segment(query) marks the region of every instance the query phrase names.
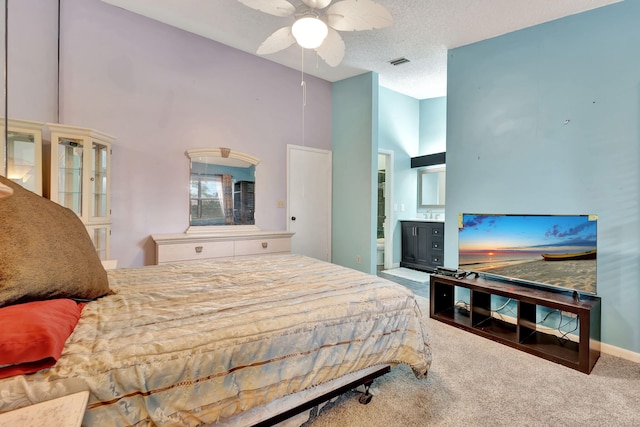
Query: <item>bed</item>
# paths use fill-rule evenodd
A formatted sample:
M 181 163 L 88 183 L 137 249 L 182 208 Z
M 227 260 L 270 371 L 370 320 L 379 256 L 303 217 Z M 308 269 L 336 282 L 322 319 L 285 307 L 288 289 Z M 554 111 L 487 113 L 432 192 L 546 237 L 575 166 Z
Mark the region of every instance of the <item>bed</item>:
M 252 425 L 271 420 L 277 415 L 304 402 L 314 401 L 332 390 L 340 390 L 359 379 L 377 375 L 386 366 L 405 364 L 410 366 L 418 380 L 426 376 L 432 360 L 422 314 L 411 291 L 384 279 L 299 255 L 277 254 L 170 264 L 108 271 L 109 294 L 79 305 L 73 302 L 77 315 L 75 323 L 51 366 L 26 374 L 12 375 L 0 380 L 0 413 L 88 389 L 90 396 L 83 422 L 85 426 L 153 426 Z M 21 306 L 16 303 L 0 310 Z

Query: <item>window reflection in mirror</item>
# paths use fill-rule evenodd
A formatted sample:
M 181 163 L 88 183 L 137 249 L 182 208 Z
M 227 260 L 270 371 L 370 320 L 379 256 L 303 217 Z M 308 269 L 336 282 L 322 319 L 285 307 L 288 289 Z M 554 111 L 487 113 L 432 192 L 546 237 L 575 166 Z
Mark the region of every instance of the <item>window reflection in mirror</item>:
M 215 149 L 207 150 L 187 150 L 187 156 L 191 159 L 190 178 L 190 227 L 249 225 L 255 225 L 255 169 L 259 159 L 240 153 L 234 153 L 227 149 Z
M 445 204 L 445 184 L 446 170 L 444 165 L 436 166 L 418 170 L 418 209 L 423 210 L 431 208 L 443 208 Z
M 246 225 L 255 223 L 254 215 L 255 211 L 255 165 L 245 168 L 201 163 L 193 161 L 191 169 L 190 194 L 190 226 L 235 225 Z

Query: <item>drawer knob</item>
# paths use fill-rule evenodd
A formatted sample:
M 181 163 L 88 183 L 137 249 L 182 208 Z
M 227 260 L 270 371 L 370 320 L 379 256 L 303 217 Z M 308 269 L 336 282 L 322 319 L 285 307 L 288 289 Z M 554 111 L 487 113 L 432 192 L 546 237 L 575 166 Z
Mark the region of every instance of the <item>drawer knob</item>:
M 266 249 L 268 246 L 268 242 L 263 242 L 261 243 L 262 247 L 262 248 Z
M 196 246 L 195 248 L 195 252 L 198 253 L 202 253 L 203 249 L 203 246 Z

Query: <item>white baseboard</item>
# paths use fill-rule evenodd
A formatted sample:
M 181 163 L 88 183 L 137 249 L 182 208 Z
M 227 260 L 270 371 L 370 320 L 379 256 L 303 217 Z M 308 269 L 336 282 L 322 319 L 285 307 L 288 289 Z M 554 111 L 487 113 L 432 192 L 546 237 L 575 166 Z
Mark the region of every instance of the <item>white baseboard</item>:
M 605 343 L 601 343 L 601 352 L 610 355 L 617 357 L 637 363 L 640 363 L 640 353 L 635 352 Z

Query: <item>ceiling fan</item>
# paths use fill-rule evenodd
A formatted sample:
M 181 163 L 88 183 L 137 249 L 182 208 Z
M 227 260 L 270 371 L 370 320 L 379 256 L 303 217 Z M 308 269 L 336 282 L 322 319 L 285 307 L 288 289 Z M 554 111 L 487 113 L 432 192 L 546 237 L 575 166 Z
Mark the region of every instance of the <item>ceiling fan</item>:
M 389 26 L 394 22 L 390 13 L 381 5 L 371 0 L 345 0 L 337 1 L 332 4 L 332 0 L 292 0 L 296 5 L 286 0 L 237 0 L 241 3 L 251 8 L 279 17 L 295 17 L 293 24 L 279 29 L 269 36 L 258 48 L 257 53 L 263 55 L 277 52 L 297 43 L 304 48 L 315 49 L 318 54 L 328 65 L 335 67 L 342 61 L 345 51 L 345 43 L 337 31 L 357 31 L 377 29 Z

